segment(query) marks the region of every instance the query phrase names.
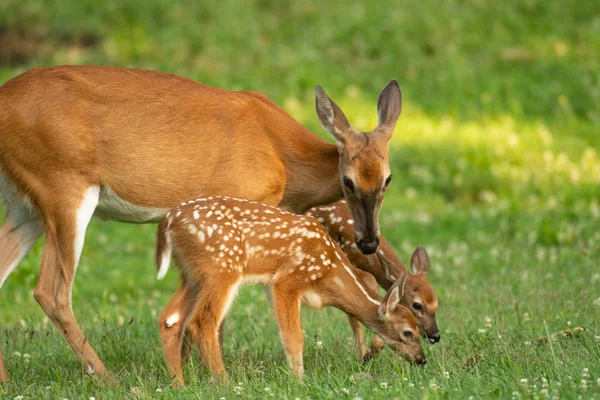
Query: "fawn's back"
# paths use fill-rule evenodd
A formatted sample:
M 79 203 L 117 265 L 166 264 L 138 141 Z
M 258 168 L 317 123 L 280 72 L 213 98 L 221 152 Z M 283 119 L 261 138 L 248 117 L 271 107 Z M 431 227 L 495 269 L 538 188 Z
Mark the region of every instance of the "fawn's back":
M 183 203 L 169 212 L 162 221 L 159 230 L 167 230 L 167 235 L 162 244 L 160 234 L 157 255 L 157 265 L 159 269 L 159 277 L 163 277 L 168 268 L 170 256 L 167 252 L 166 240 L 171 241 L 176 260 L 181 264 L 195 264 L 193 268 L 185 268 L 185 272 L 204 275 L 217 273 L 237 274 L 263 282 L 274 281 L 279 277 L 289 276 L 301 282 L 315 282 L 324 277 L 330 269 L 335 269 L 344 265 L 342 252 L 327 234 L 324 228 L 315 218 L 293 214 L 265 204 L 239 199 L 224 197 L 208 197 L 194 200 Z

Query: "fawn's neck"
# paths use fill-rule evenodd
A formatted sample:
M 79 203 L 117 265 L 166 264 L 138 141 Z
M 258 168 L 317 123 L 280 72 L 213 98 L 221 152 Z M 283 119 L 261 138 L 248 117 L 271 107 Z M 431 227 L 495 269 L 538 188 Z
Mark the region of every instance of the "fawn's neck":
M 353 316 L 370 329 L 377 332 L 380 328 L 381 320 L 379 317 L 379 306 L 384 300 L 377 292 L 370 289 L 353 270 L 353 268 L 343 264 L 344 272 L 350 279 L 344 279 L 344 287 L 340 290 L 344 293 L 340 293 L 334 296 L 333 306 Z

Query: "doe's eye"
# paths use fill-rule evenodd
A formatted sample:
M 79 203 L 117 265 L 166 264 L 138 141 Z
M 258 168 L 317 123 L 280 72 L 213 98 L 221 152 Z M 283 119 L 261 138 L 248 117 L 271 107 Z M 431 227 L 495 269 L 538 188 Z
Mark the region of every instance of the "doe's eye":
M 422 310 L 422 304 L 418 303 L 414 303 L 413 306 L 414 309 L 417 310 Z
M 390 184 L 392 179 L 392 175 L 388 176 L 386 180 L 384 185 L 384 189 L 387 189 L 388 188 Z
M 408 330 L 405 330 L 403 333 L 404 337 L 411 337 L 412 335 L 412 331 Z
M 343 179 L 344 186 L 351 192 L 354 192 L 354 185 L 351 179 L 347 176 L 346 175 Z

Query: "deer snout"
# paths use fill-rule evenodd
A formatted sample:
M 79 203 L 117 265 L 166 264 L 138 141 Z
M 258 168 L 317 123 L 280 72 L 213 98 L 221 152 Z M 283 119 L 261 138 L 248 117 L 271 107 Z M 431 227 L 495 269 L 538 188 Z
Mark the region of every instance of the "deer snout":
M 357 239 L 356 242 L 357 246 L 361 252 L 362 253 L 367 255 L 375 253 L 379 245 L 379 237 L 369 238 L 362 237 L 364 238 Z
M 415 359 L 414 363 L 419 366 L 421 366 L 425 365 L 427 361 L 426 362 L 426 358 L 424 355 L 420 357 Z
M 434 344 L 439 342 L 441 338 L 441 334 L 438 330 L 430 335 L 428 333 L 427 338 L 430 343 Z

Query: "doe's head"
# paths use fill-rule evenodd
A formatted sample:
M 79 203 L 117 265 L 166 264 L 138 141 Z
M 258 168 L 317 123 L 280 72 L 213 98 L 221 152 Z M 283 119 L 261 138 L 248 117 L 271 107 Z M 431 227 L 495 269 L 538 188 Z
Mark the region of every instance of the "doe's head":
M 422 350 L 416 318 L 411 311 L 400 303 L 407 273 L 405 272 L 392 286 L 385 297 L 378 310 L 378 316 L 382 324 L 382 328 L 377 332 L 387 345 L 395 351 L 401 354 L 409 361 L 418 365 L 424 365 L 426 362 L 426 358 Z
M 335 102 L 329 98 L 320 85 L 316 89 L 316 111 L 322 126 L 335 138 L 340 157 L 339 166 L 341 186 L 354 220 L 355 241 L 362 254 L 372 254 L 378 249 L 380 232 L 379 225 L 379 214 L 385 193 L 391 183 L 391 177 L 388 156 L 389 142 L 402 107 L 401 90 L 396 80 L 391 80 L 379 95 L 378 106 L 379 125 L 371 132 L 361 132 L 352 127 L 343 112 Z

